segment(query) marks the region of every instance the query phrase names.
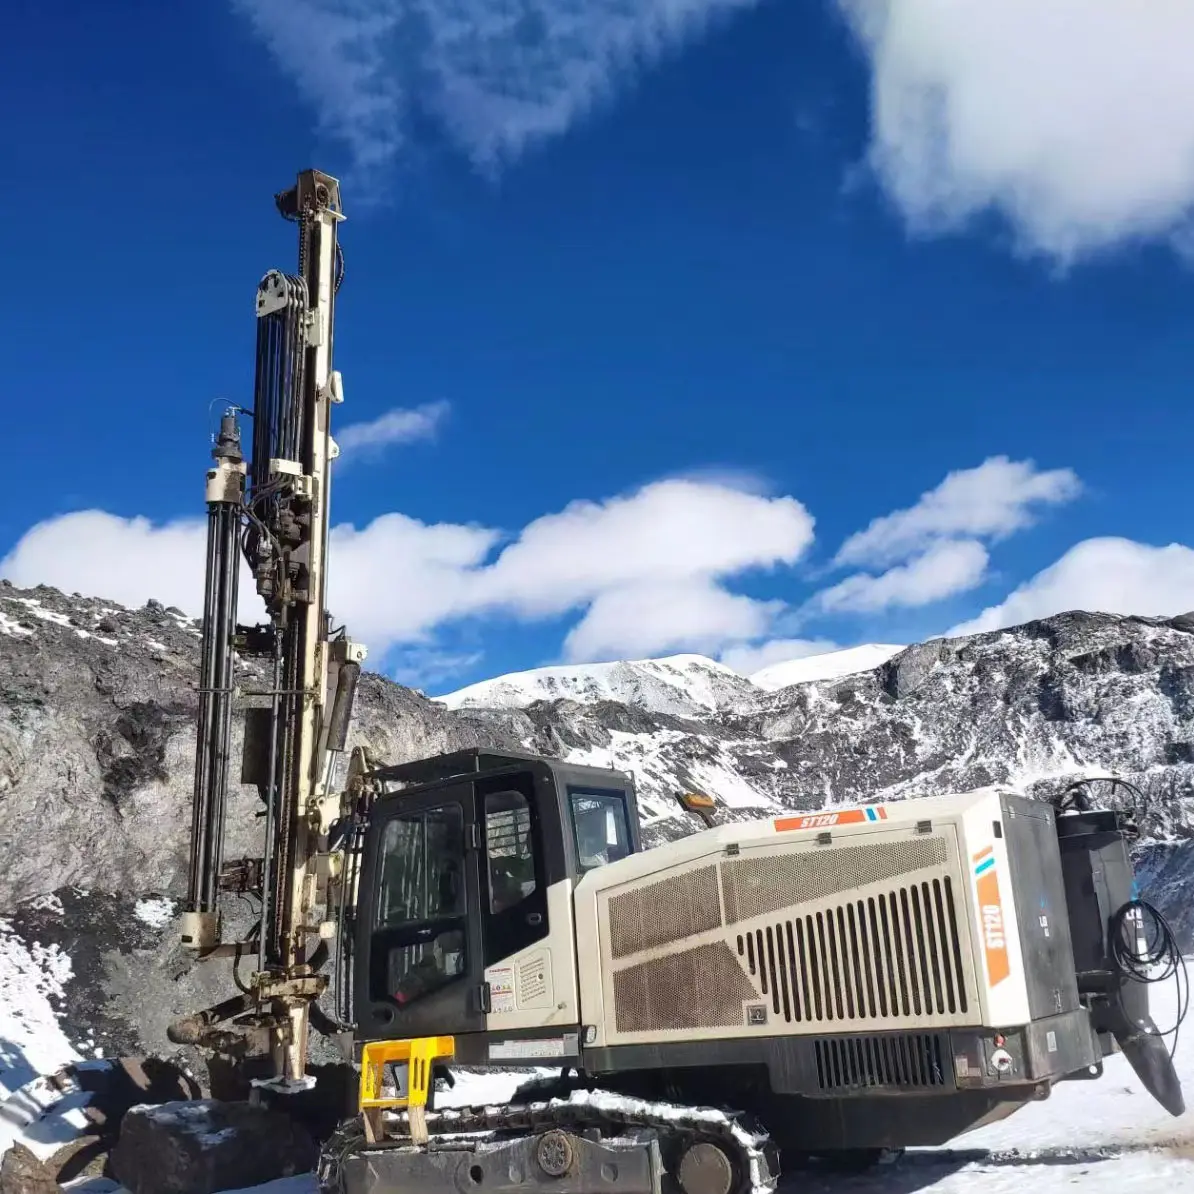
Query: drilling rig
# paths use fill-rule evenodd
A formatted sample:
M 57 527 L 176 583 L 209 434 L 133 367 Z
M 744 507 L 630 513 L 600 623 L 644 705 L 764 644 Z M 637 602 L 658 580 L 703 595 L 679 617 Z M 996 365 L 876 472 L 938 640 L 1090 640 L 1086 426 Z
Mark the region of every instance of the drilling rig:
M 278 1089 L 307 1086 L 306 1057 L 312 1010 L 328 984 L 320 972 L 336 927 L 316 914 L 330 877 L 326 837 L 340 800 L 335 790 L 364 649 L 331 627 L 326 604 L 331 465 L 339 451 L 331 434 L 331 409 L 343 401 L 341 376 L 333 367 L 335 301 L 344 273 L 337 228 L 343 218 L 338 180 L 310 169 L 299 175 L 295 187 L 276 196 L 277 209 L 298 231 L 298 272 L 269 271 L 258 285 L 254 405 L 249 413 L 233 408 L 223 414 L 206 481 L 208 520 L 202 656 L 188 896 L 182 927 L 182 943 L 202 956 L 255 956 L 257 966 L 241 995 L 171 1026 L 176 1043 L 227 1044 L 240 1037 L 246 1048 L 267 1044 Z M 264 841 L 261 859 L 223 860 L 224 826 L 230 778 L 233 705 L 244 706 L 244 750 L 240 781 L 257 787 L 263 807 Z M 223 892 L 253 892 L 261 908 L 255 941 L 222 942 L 219 899 Z M 241 567 L 250 571 L 268 621 L 249 628 L 236 623 Z M 234 662 L 256 660 L 265 686 L 240 686 Z M 240 412 L 252 417 L 251 452 L 246 460 L 238 419 Z
M 476 749 L 385 765 L 346 743 L 364 649 L 334 627 L 326 605 L 331 465 L 337 454 L 329 417 L 344 395 L 333 360 L 335 302 L 343 274 L 338 181 L 311 169 L 275 202 L 299 233 L 297 273 L 268 272 L 258 286 L 254 408 L 225 412 L 207 478 L 208 546 L 190 883 L 182 940 L 201 956 L 256 959 L 239 995 L 173 1025 L 174 1041 L 269 1058 L 260 1086 L 284 1096 L 307 1087 L 309 1030 L 348 1037 L 360 1080 L 355 1107 L 322 1151 L 322 1188 L 352 1194 L 533 1188 L 565 1194 L 757 1194 L 775 1189 L 781 1158 L 810 1153 L 866 1153 L 941 1143 L 1048 1096 L 1059 1083 L 1101 1076 L 1105 1056 L 1121 1050 L 1145 1088 L 1175 1116 L 1185 1110 L 1181 1086 L 1148 1004 L 1152 965 L 1181 960 L 1161 914 L 1137 896 L 1128 850 L 1134 827 L 1124 814 L 1073 801 L 1039 802 L 996 788 L 882 804 L 842 800 L 828 809 L 719 825 L 709 796 L 683 793 L 679 804 L 701 824 L 681 840 L 643 850 L 633 776 L 518 752 Z M 240 781 L 256 787 L 263 807 L 262 857 L 223 860 L 234 708 L 246 718 Z M 526 1080 L 505 1104 L 436 1110 L 436 1090 L 456 1066 L 526 1070 Z M 251 892 L 262 905 L 258 928 L 243 941 L 222 940 L 220 896 Z M 236 623 L 240 571 L 250 573 L 268 618 L 254 627 Z M 252 415 L 251 452 L 242 444 L 239 415 Z

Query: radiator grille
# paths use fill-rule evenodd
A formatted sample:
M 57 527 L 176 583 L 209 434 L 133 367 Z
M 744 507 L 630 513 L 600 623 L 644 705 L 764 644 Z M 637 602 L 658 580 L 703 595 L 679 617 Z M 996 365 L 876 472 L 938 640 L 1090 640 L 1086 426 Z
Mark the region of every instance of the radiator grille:
M 743 1022 L 743 1001 L 757 999 L 757 995 L 727 943 L 715 942 L 643 962 L 614 973 L 615 1020 L 618 1033 L 737 1026 Z
M 953 888 L 948 876 L 905 887 L 737 935 L 737 950 L 752 977 L 756 977 L 776 1016 L 788 1022 L 823 1022 L 906 1018 L 967 1011 L 968 1004 Z
M 721 907 L 716 866 L 709 866 L 694 871 L 677 875 L 614 897 L 609 902 L 610 950 L 615 959 L 721 927 Z
M 721 865 L 727 925 L 761 916 L 801 903 L 824 900 L 838 894 L 928 868 L 946 865 L 947 849 L 944 837 L 934 836 L 738 859 Z
M 930 1088 L 947 1086 L 945 1041 L 941 1034 L 900 1034 L 887 1036 L 866 1036 L 816 1039 L 815 1045 L 818 1085 L 823 1092 L 870 1088 Z

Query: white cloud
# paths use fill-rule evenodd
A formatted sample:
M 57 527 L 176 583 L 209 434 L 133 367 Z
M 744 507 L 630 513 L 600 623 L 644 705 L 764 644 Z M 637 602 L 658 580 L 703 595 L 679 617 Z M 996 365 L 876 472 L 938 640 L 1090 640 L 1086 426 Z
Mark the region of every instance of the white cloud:
M 681 651 L 715 654 L 727 642 L 754 639 L 768 632 L 773 618 L 784 608 L 781 602 L 763 602 L 730 592 L 708 580 L 674 580 L 611 589 L 598 595 L 565 640 L 565 653 L 571 661 L 615 660 Z
M 0 563 L 0 574 L 22 588 L 45 584 L 64 591 L 104 598 L 125 606 L 138 607 L 151 597 L 196 616 L 202 614 L 206 533 L 205 519 L 181 519 L 158 525 L 142 517 L 127 519 L 97 510 L 85 510 L 48 519 L 32 527 Z
M 826 612 L 875 612 L 898 606 L 918 607 L 976 587 L 984 577 L 989 555 L 982 544 L 974 540 L 944 540 L 934 544 L 907 564 L 896 566 L 879 575 L 856 574 L 817 594 L 814 603 Z
M 807 639 L 781 638 L 754 644 L 741 644 L 722 651 L 719 657 L 720 662 L 742 675 L 748 677 L 773 665 L 839 650 L 839 644 L 827 639 Z
M 447 402 L 436 402 L 413 408 L 395 408 L 370 421 L 354 423 L 333 430 L 333 437 L 341 450 L 349 460 L 354 456 L 366 457 L 380 455 L 387 447 L 433 438 L 450 409 Z
M 642 654 L 681 648 L 715 651 L 727 643 L 764 637 L 780 607 L 729 592 L 724 583 L 751 570 L 796 562 L 812 540 L 812 519 L 799 502 L 708 483 L 670 479 L 604 502 L 580 502 L 530 523 L 495 557 L 504 537 L 496 528 L 450 524 L 427 525 L 396 512 L 384 515 L 359 529 L 344 523 L 331 530 L 329 600 L 334 618 L 368 646 L 375 662 L 394 646 L 418 646 L 410 660 L 441 659 L 435 629 L 468 616 L 501 613 L 530 620 L 576 613 L 582 615 L 566 643 L 574 659 L 597 653 Z M 151 596 L 197 615 L 202 605 L 205 522 L 192 519 L 161 525 L 89 510 L 51 519 L 31 529 L 0 564 L 0 574 L 25 587 L 44 583 L 137 606 Z M 242 618 L 259 616 L 260 605 L 242 568 Z
M 940 537 L 963 536 L 1000 539 L 1031 525 L 1039 507 L 1071 501 L 1081 490 L 1079 479 L 1070 469 L 1039 471 L 1033 461 L 1011 461 L 1005 456 L 990 457 L 977 467 L 951 472 L 935 489 L 925 492 L 913 506 L 875 519 L 863 530 L 849 537 L 837 553 L 836 564 L 881 565 L 904 559 L 920 551 Z
M 242 14 L 313 110 L 319 131 L 346 144 L 358 169 L 368 172 L 385 165 L 402 147 L 406 99 L 404 88 L 387 61 L 387 44 L 400 33 L 401 12 L 397 4 L 372 3 L 367 0 L 230 0 L 233 9 Z
M 871 60 L 872 72 L 870 163 L 915 232 L 955 229 L 983 210 L 996 209 L 1009 219 L 1024 248 L 1065 260 L 1136 239 L 1170 237 L 1188 223 L 1194 198 L 1194 72 L 1190 68 L 1190 48 L 1194 43 L 1194 4 L 1179 0 L 837 0 Z
M 1077 544 L 1056 562 L 1013 591 L 1004 601 L 983 611 L 978 617 L 950 629 L 949 636 L 964 635 L 1004 628 L 1069 610 L 1152 616 L 1170 616 L 1194 610 L 1194 549 L 1179 544 L 1157 547 L 1121 538 L 1092 538 Z
M 476 608 L 475 589 L 487 556 L 501 536 L 490 528 L 449 524 L 425 524 L 397 512 L 378 517 L 359 531 L 346 523 L 333 528 L 329 548 L 329 600 L 335 620 L 346 625 L 351 636 L 367 644 L 375 659 L 397 643 L 424 643 L 438 624 L 468 614 Z
M 231 0 L 316 112 L 320 130 L 347 144 L 357 165 L 371 169 L 391 159 L 406 143 L 408 111 L 414 107 L 434 117 L 475 163 L 489 167 L 517 155 L 533 140 L 561 133 L 665 53 L 697 35 L 719 14 L 753 6 L 756 0 L 524 0 L 513 6 L 505 0 Z
M 736 575 L 749 569 L 794 563 L 813 541 L 813 519 L 799 501 L 789 497 L 771 498 L 721 484 L 675 479 L 653 483 L 630 495 L 601 502 L 577 501 L 557 514 L 544 516 L 529 524 L 514 543 L 507 547 L 481 581 L 479 596 L 486 603 L 534 616 L 560 613 L 603 592 L 628 588 L 650 581 L 652 586 Z

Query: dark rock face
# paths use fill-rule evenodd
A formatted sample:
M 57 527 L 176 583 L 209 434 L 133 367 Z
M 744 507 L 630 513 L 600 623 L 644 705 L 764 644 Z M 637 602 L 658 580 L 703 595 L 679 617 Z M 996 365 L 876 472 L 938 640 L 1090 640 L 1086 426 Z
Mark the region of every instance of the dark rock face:
M 0 581 L 0 911 L 27 898 L 72 886 L 87 890 L 181 895 L 185 889 L 197 698 L 198 624 L 155 602 L 135 611 L 45 588 L 23 591 Z M 481 743 L 516 745 L 474 717 L 459 717 L 376 675 L 366 675 L 360 686 L 355 740 L 373 746 L 382 758 L 400 760 Z M 260 853 L 256 794 L 247 788 L 232 794 L 228 815 L 228 857 Z M 240 665 L 237 679 L 249 687 L 264 680 L 254 665 Z M 239 725 L 233 756 L 239 758 Z
M 318 1153 L 311 1139 L 289 1117 L 249 1103 L 196 1100 L 135 1107 L 125 1115 L 111 1161 L 113 1173 L 132 1194 L 206 1194 L 258 1185 L 280 1178 L 307 1172 L 313 1167 Z

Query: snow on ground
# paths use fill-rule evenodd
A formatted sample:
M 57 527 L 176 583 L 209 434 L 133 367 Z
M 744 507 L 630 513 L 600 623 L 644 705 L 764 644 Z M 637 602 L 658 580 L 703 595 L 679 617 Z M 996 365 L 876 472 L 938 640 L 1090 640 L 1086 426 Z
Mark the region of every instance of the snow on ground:
M 163 929 L 170 923 L 175 914 L 176 902 L 172 899 L 164 897 L 152 897 L 138 900 L 134 908 L 134 914 L 139 920 L 155 929 Z
M 49 1078 L 67 1064 L 81 1059 L 60 1028 L 52 1001 L 63 996 L 63 985 L 71 975 L 71 959 L 56 947 L 28 946 L 0 919 L 0 1155 L 18 1140 L 39 1156 L 48 1157 L 76 1136 L 86 1123 L 81 1112 L 89 1097 L 71 1081 L 56 1086 Z
M 836 679 L 878 667 L 906 648 L 902 646 L 886 644 L 867 644 L 841 650 L 828 652 L 771 665 L 749 676 L 749 680 L 756 686 L 768 691 L 774 691 L 797 684 Z

